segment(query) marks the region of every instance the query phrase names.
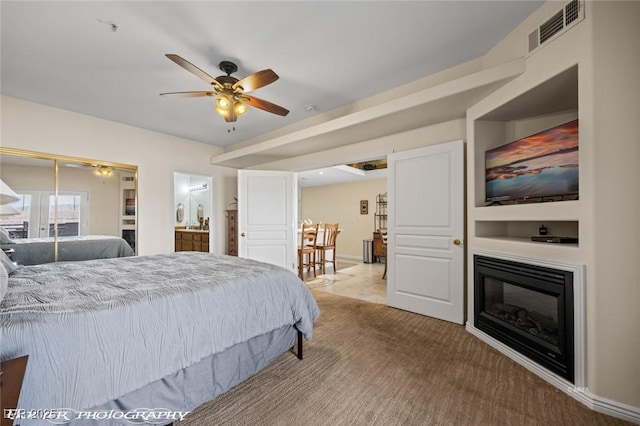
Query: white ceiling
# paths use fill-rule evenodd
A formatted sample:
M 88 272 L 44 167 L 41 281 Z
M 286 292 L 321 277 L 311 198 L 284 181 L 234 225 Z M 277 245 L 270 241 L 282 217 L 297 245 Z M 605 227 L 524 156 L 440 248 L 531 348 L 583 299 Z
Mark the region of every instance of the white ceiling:
M 319 2 L 307 1 L 263 2 L 91 1 L 1 1 L 1 90 L 2 94 L 224 147 L 241 142 L 415 80 L 483 55 L 542 4 L 537 1 L 393 1 Z M 215 77 L 222 74 L 217 67 L 221 60 L 233 60 L 239 67 L 236 77 L 241 78 L 262 69 L 271 68 L 280 76 L 279 80 L 251 94 L 283 106 L 291 111 L 287 118 L 252 109 L 235 123 L 235 132 L 214 110 L 211 98 L 163 98 L 158 93 L 172 91 L 207 90 L 207 84 L 167 59 L 165 53 L 178 54 Z M 306 111 L 307 105 L 315 105 L 316 112 Z M 118 25 L 115 33 L 109 23 Z
M 345 165 L 340 166 L 334 166 L 298 172 L 296 174 L 299 187 L 303 188 L 305 187 L 320 186 L 355 182 L 359 182 L 376 179 L 387 179 L 387 168 L 382 169 L 366 171 L 355 169 Z

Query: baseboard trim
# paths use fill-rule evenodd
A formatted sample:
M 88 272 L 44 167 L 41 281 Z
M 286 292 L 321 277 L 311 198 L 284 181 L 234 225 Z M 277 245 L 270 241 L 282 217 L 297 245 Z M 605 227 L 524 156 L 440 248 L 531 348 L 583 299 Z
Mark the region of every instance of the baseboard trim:
M 353 255 L 339 254 L 341 255 L 337 255 L 336 258 L 338 261 L 340 258 L 351 259 L 355 259 L 360 261 L 361 263 L 362 261 L 362 256 Z
M 589 394 L 590 400 L 590 404 L 585 404 L 596 411 L 606 414 L 640 425 L 640 408 L 627 405 L 622 403 L 597 396 L 593 394 Z
M 580 402 L 592 410 L 618 418 L 634 423 L 640 424 L 640 408 L 631 406 L 615 401 L 600 397 L 589 392 L 588 388 L 581 388 L 558 376 L 534 362 L 528 358 L 478 329 L 468 322 L 465 325 L 466 330 L 473 335 L 487 344 L 513 360 L 552 385 Z

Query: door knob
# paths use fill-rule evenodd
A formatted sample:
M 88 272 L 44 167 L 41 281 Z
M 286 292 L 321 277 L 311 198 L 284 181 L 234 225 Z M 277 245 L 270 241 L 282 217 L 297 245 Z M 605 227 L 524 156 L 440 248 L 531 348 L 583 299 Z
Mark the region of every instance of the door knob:
M 461 240 L 459 239 L 454 239 L 453 242 L 454 245 L 459 245 L 461 244 Z
M 240 234 L 242 235 L 240 236 L 245 237 L 245 233 L 244 232 Z

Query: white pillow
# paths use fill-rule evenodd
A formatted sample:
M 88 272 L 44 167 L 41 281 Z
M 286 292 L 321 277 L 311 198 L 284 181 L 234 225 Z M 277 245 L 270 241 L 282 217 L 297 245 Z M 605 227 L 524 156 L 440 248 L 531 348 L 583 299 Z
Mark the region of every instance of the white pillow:
M 0 264 L 0 303 L 1 303 L 7 291 L 8 287 L 8 273 L 2 264 Z
M 8 233 L 4 228 L 0 228 L 0 244 L 11 244 L 15 243 L 15 241 L 11 239 Z
M 0 263 L 8 274 L 12 274 L 13 273 L 22 267 L 22 265 L 17 265 L 12 262 L 9 258 L 3 250 L 0 256 Z

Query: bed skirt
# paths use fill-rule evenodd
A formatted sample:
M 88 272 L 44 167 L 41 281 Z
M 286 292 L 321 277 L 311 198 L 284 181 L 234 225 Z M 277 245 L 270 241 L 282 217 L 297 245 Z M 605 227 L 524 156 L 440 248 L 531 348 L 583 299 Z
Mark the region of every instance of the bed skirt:
M 261 370 L 276 358 L 294 346 L 298 330 L 292 326 L 287 326 L 236 345 L 220 353 L 212 355 L 189 367 L 183 369 L 109 402 L 84 411 L 113 411 L 127 412 L 131 410 L 160 408 L 181 412 L 189 412 L 220 395 Z M 77 420 L 68 423 L 72 425 L 91 425 L 110 424 L 106 419 L 104 424 L 98 420 Z M 158 420 L 146 424 L 166 424 L 171 422 Z

